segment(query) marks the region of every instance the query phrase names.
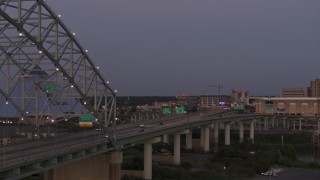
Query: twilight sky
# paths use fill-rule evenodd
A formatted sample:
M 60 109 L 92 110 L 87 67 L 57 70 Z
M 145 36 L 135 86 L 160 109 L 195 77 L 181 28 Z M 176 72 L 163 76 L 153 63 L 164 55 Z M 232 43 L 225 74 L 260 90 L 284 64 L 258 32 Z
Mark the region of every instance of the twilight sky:
M 176 96 L 185 91 L 195 95 L 206 94 L 217 94 L 218 90 L 207 85 L 223 85 L 222 94 L 231 94 L 230 89 L 249 90 L 251 95 L 280 95 L 282 87 L 293 87 L 308 86 L 311 79 L 320 78 L 320 0 L 314 0 L 45 0 L 57 13 L 62 15 L 62 19 L 71 31 L 76 33 L 77 38 L 83 47 L 89 50 L 89 55 L 96 65 L 100 66 L 105 79 L 110 81 L 113 88 L 118 90 L 120 96 L 133 95 L 153 95 L 157 96 L 168 95 Z

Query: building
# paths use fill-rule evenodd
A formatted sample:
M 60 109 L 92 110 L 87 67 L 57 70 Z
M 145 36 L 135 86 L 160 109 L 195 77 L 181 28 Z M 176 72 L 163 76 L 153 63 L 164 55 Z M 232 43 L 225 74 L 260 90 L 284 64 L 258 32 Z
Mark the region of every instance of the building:
M 283 88 L 282 89 L 282 97 L 307 97 L 308 95 L 308 89 L 303 87 L 285 87 Z
M 228 106 L 230 105 L 230 101 L 231 97 L 226 95 L 200 95 L 199 102 L 199 107 L 202 109 L 220 109 L 222 107 Z
M 232 104 L 237 104 L 248 105 L 249 103 L 249 91 L 242 91 L 232 90 Z
M 176 106 L 185 106 L 187 111 L 196 111 L 198 109 L 199 97 L 197 96 L 192 95 L 188 93 L 182 93 L 181 95 L 177 96 L 177 101 Z
M 316 97 L 272 97 L 266 98 L 268 97 L 264 97 L 262 98 L 257 98 L 255 104 L 257 113 L 268 114 L 298 115 L 307 116 L 318 116 L 319 112 L 319 108 L 320 98 Z
M 311 97 L 320 97 L 320 79 L 316 79 L 312 81 L 310 81 L 310 91 Z

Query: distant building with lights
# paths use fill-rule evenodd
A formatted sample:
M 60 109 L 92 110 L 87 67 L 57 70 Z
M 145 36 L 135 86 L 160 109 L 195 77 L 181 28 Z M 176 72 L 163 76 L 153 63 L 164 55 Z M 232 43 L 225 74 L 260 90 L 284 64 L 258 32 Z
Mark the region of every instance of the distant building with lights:
M 285 97 L 308 97 L 308 88 L 304 87 L 286 87 L 282 88 L 282 93 L 281 93 L 282 95 L 280 96 Z
M 310 93 L 311 97 L 320 97 L 320 79 L 317 79 L 310 81 Z
M 220 109 L 221 107 L 230 106 L 230 102 L 231 96 L 225 95 L 200 95 L 199 100 L 199 107 L 202 109 Z
M 233 88 L 232 93 L 232 104 L 238 104 L 247 105 L 249 104 L 249 100 L 250 96 L 249 95 L 249 91 L 242 91 L 234 90 Z
M 197 109 L 198 107 L 199 100 L 199 96 L 195 96 L 190 94 L 191 93 L 182 93 L 181 95 L 177 96 L 177 101 L 176 106 L 185 106 L 186 108 L 186 110 L 191 111 L 193 109 Z
M 293 115 L 312 116 L 318 116 L 320 111 L 319 110 L 320 97 L 264 97 L 262 98 L 256 98 L 255 101 L 256 112 L 259 113 L 265 114 L 288 115 Z

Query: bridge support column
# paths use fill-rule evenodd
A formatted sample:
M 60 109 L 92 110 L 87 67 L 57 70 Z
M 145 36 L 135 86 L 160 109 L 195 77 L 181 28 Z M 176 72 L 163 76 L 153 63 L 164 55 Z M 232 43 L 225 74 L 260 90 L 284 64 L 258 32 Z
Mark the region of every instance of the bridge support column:
M 117 151 L 110 153 L 110 158 L 109 162 L 110 166 L 110 179 L 115 180 L 121 180 L 121 164 L 123 160 L 123 152 Z
M 144 179 L 152 179 L 152 144 L 150 143 L 144 143 L 144 168 L 143 175 Z
M 44 172 L 44 180 L 61 180 L 68 179 L 66 180 L 81 179 L 111 179 L 120 180 L 120 166 L 122 162 L 122 152 L 116 152 L 116 154 L 111 155 L 111 153 L 105 154 L 100 154 L 96 155 L 77 161 L 69 163 L 63 165 Z M 54 166 L 57 165 L 57 158 L 53 158 L 49 163 Z M 109 175 L 113 173 L 113 176 Z M 81 154 L 79 151 L 79 155 Z
M 204 127 L 204 135 L 203 142 L 204 140 L 203 144 L 204 142 L 203 147 L 203 152 L 209 152 L 209 138 L 210 140 L 209 135 L 209 126 L 205 126 L 207 127 Z
M 240 143 L 243 143 L 244 137 L 244 125 L 242 121 L 240 121 L 239 124 L 239 135 Z
M 169 135 L 167 134 L 163 134 L 163 143 L 169 144 Z
M 201 149 L 204 149 L 204 140 L 205 132 L 203 131 L 205 131 L 204 128 L 205 127 L 200 127 L 200 145 Z
M 277 127 L 279 127 L 279 119 L 277 119 L 276 126 Z
M 51 169 L 47 171 L 44 173 L 44 180 L 54 180 L 54 169 Z
M 261 120 L 262 119 L 258 118 L 259 126 L 259 132 L 261 132 Z
M 293 119 L 293 130 L 296 130 L 295 125 L 295 119 Z
M 176 165 L 180 165 L 180 135 L 183 134 L 188 134 L 189 132 L 189 130 L 183 130 L 185 131 L 181 131 L 174 134 L 174 154 L 173 161 L 175 162 L 172 162 Z
M 254 143 L 254 120 L 251 120 L 250 123 L 250 140 L 253 145 Z
M 275 126 L 275 117 L 272 117 L 272 128 L 276 127 Z
M 218 141 L 219 137 L 218 139 L 219 135 L 219 123 L 215 123 L 214 126 L 214 142 L 215 150 L 218 146 Z
M 147 180 L 151 180 L 152 178 L 152 144 L 155 143 L 161 142 L 161 137 L 156 137 L 148 140 L 146 141 L 136 143 L 139 144 L 144 144 L 144 163 L 143 178 Z
M 175 134 L 174 137 L 174 164 L 179 165 L 180 165 L 180 134 Z
M 230 123 L 226 123 L 224 124 L 225 130 L 225 145 L 230 145 Z
M 303 130 L 302 129 L 302 119 L 300 117 L 299 122 L 299 131 Z
M 186 148 L 189 150 L 193 149 L 192 148 L 192 131 L 190 130 L 191 131 L 187 134 L 186 135 Z
M 268 129 L 268 118 L 266 116 L 264 119 L 264 131 L 267 131 Z

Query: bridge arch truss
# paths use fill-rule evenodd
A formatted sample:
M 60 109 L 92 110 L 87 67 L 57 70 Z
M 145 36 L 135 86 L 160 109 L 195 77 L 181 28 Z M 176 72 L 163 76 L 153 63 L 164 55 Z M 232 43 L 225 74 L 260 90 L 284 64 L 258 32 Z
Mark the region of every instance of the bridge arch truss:
M 70 114 L 93 114 L 94 120 L 98 123 L 102 124 L 106 127 L 116 115 L 115 91 L 110 86 L 104 79 L 97 66 L 93 62 L 88 55 L 87 51 L 80 45 L 75 36 L 60 19 L 60 15 L 56 15 L 50 7 L 42 0 L 0 0 L 0 108 L 0 113 L 9 116 L 17 116 L 35 126 Z M 32 122 L 30 117 L 34 117 Z

